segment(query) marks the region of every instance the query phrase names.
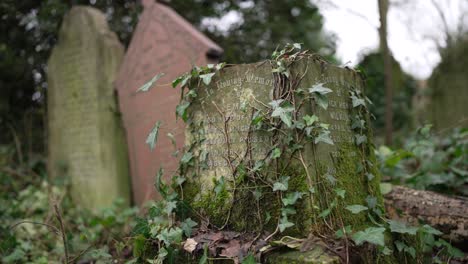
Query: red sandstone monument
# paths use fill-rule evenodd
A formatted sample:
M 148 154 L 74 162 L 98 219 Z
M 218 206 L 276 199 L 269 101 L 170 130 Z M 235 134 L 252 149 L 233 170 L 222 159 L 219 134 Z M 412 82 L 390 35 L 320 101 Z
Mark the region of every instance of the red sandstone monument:
M 182 120 L 176 120 L 175 108 L 180 98 L 180 91 L 171 88 L 171 82 L 178 76 L 188 71 L 195 65 L 203 65 L 216 62 L 222 53 L 222 49 L 196 29 L 168 6 L 150 1 L 144 1 L 144 10 L 137 26 L 121 67 L 116 83 L 120 107 L 123 117 L 129 153 L 132 184 L 134 202 L 139 205 L 150 199 L 158 197 L 154 185 L 155 176 L 160 167 L 164 168 L 166 182 L 177 168 L 179 157 L 171 156 L 175 149 L 167 133 L 173 133 L 177 143 L 177 148 L 182 148 L 184 141 L 184 125 Z M 162 122 L 155 150 L 151 151 L 145 141 L 149 133 L 157 121 Z M 151 79 L 157 72 L 165 74 L 149 92 L 136 94 L 136 90 Z

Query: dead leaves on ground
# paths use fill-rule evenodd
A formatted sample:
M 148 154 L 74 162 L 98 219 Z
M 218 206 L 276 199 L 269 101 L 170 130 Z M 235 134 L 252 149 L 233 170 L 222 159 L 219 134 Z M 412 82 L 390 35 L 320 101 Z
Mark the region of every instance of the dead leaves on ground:
M 196 231 L 194 236 L 186 240 L 183 245 L 185 251 L 195 256 L 202 255 L 206 246 L 211 258 L 232 259 L 236 264 L 240 263 L 249 255 L 253 255 L 257 260 L 261 261 L 264 256 L 281 248 L 287 248 L 297 250 L 301 252 L 306 252 L 316 247 L 320 247 L 329 254 L 337 255 L 343 259 L 344 245 L 335 241 L 324 241 L 324 239 L 311 235 L 307 238 L 297 238 L 285 236 L 278 240 L 266 242 L 264 239 L 267 235 L 256 237 L 252 234 L 229 231 L 217 231 L 204 229 Z

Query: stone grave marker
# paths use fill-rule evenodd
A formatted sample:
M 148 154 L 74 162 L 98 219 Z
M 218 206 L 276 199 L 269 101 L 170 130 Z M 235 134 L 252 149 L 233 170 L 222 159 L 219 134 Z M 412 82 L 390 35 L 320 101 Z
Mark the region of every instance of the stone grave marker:
M 331 65 L 313 56 L 309 56 L 293 64 L 290 75 L 302 76 L 294 96 L 294 101 L 301 105 L 296 122 L 289 121 L 292 127 L 310 127 L 321 132 L 299 144 L 294 144 L 295 136 L 290 139 L 277 129 L 260 126 L 252 121 L 267 110 L 279 106 L 287 94 L 280 91 L 272 73 L 272 67 L 269 62 L 237 65 L 227 67 L 216 73 L 208 86 L 202 85 L 194 89 L 196 95 L 189 107 L 190 121 L 186 131 L 188 135 L 186 143 L 189 151 L 181 165 L 181 175 L 188 179 L 183 186 L 183 197 L 206 221 L 218 227 L 226 226 L 230 229 L 241 232 L 262 229 L 274 233 L 284 207 L 295 208 L 288 217 L 290 225 L 286 233 L 298 235 L 326 228 L 324 219 L 329 219 L 320 215 L 330 209 L 329 225 L 339 227 L 350 224 L 357 227 L 369 221 L 364 214 L 354 215 L 343 207 L 354 204 L 365 205 L 368 196 L 381 201 L 379 186 L 379 176 L 368 140 L 370 131 L 364 128 L 368 119 L 366 111 L 360 108 L 366 102 L 362 93 L 364 83 L 358 74 L 352 70 Z M 301 100 L 314 87 L 318 89 L 332 89 L 324 95 L 329 105 L 326 110 L 319 105 L 324 100 Z M 288 113 L 290 106 L 286 105 L 276 113 Z M 284 191 L 282 199 L 278 198 L 278 190 Z M 297 204 L 284 206 L 296 198 Z M 286 146 L 290 147 L 274 150 L 276 146 Z M 333 218 L 338 211 L 341 219 Z M 265 168 L 261 175 L 256 173 Z
M 448 130 L 458 127 L 463 128 L 468 127 L 468 89 L 467 85 L 468 79 L 467 69 L 468 65 L 468 39 L 465 39 L 448 49 L 443 57 L 441 62 L 434 70 L 428 81 L 429 91 L 425 91 L 429 96 L 429 103 L 425 105 L 424 113 L 429 122 L 434 125 L 436 129 L 441 131 Z
M 176 77 L 189 70 L 195 65 L 203 65 L 214 62 L 218 56 L 222 53 L 222 49 L 198 31 L 173 10 L 167 6 L 153 1 L 144 1 L 144 9 L 126 54 L 116 82 L 123 119 L 127 135 L 134 200 L 138 205 L 157 196 L 153 183 L 157 172 L 160 167 L 164 168 L 166 181 L 176 169 L 179 158 L 172 155 L 175 150 L 183 146 L 184 140 L 184 124 L 180 120 L 176 123 L 175 109 L 181 94 L 171 88 L 171 83 Z M 157 121 L 162 122 L 157 143 L 153 151 L 150 151 L 145 141 L 149 133 Z M 158 73 L 165 73 L 153 89 L 146 93 L 136 94 L 136 90 Z M 171 139 L 167 136 L 168 132 L 173 135 L 177 143 L 177 147 L 173 146 Z
M 72 198 L 81 206 L 92 209 L 110 205 L 114 199 L 121 198 L 128 204 L 130 200 L 130 188 L 128 170 L 128 162 L 124 131 L 117 108 L 113 82 L 122 59 L 124 50 L 117 37 L 108 27 L 105 16 L 98 10 L 88 7 L 74 6 L 65 17 L 60 30 L 58 43 L 54 48 L 48 62 L 48 104 L 49 150 L 48 170 L 51 178 L 66 176 L 71 180 L 71 190 Z

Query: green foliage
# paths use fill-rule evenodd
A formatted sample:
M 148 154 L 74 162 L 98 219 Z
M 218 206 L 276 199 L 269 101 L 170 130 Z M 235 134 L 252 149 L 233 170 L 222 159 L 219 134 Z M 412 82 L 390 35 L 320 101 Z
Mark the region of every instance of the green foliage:
M 388 220 L 390 231 L 396 233 L 405 234 L 416 235 L 418 228 L 416 227 L 410 227 L 405 224 L 405 223 L 398 221 L 392 220 Z
M 287 191 L 288 189 L 288 184 L 290 177 L 288 176 L 281 176 L 278 182 L 275 182 L 273 185 L 273 191 Z
M 150 81 L 146 83 L 137 90 L 137 92 L 146 92 L 150 90 L 159 79 L 165 75 L 164 73 L 159 73 L 155 75 Z
M 375 120 L 372 120 L 372 125 L 377 134 L 382 134 L 384 126 L 385 103 L 384 74 L 383 58 L 381 53 L 372 53 L 363 57 L 358 67 L 366 75 L 366 94 L 373 103 L 369 105 L 370 112 L 375 116 Z M 408 129 L 412 123 L 412 97 L 416 90 L 416 81 L 410 76 L 403 72 L 398 62 L 392 58 L 393 80 L 393 102 L 392 107 L 394 115 L 393 120 L 394 130 Z M 353 105 L 364 103 L 362 100 L 353 100 Z
M 65 228 L 70 261 L 79 262 L 108 263 L 114 260 L 123 262 L 130 259 L 131 246 L 129 242 L 130 232 L 136 223 L 135 219 L 138 209 L 123 207 L 123 201 L 115 201 L 112 206 L 93 212 L 87 211 L 75 206 L 66 192 L 66 186 L 53 184 L 33 173 L 26 178 L 20 178 L 0 172 L 0 179 L 3 181 L 9 178 L 13 184 L 8 189 L 0 191 L 0 234 L 2 238 L 0 244 L 0 263 L 62 263 L 64 256 L 64 248 L 61 236 L 61 229 L 54 212 L 50 210 L 52 203 L 57 203 L 62 213 L 61 215 Z M 17 192 L 13 190 L 18 186 L 23 186 L 22 190 Z M 55 197 L 56 202 L 51 201 L 48 197 Z
M 350 205 L 345 208 L 353 213 L 353 214 L 357 214 L 363 211 L 367 210 L 369 209 L 365 206 L 361 205 L 356 204 L 358 205 Z
M 157 140 L 159 129 L 161 125 L 161 123 L 159 120 L 155 125 L 154 127 L 149 134 L 147 138 L 145 143 L 148 144 L 151 150 L 152 152 L 154 148 Z
M 365 242 L 381 246 L 385 246 L 384 236 L 385 228 L 379 227 L 369 227 L 362 231 L 356 232 L 358 233 L 353 234 L 352 238 L 354 242 L 358 245 L 362 245 Z
M 200 26 L 204 32 L 224 49 L 224 60 L 233 63 L 242 63 L 260 61 L 268 58 L 278 45 L 282 46 L 288 43 L 302 42 L 302 48 L 311 50 L 319 53 L 332 61 L 335 50 L 335 37 L 323 31 L 323 18 L 316 5 L 306 0 L 278 1 L 263 0 L 251 2 L 240 0 L 231 0 L 227 1 L 221 0 L 199 2 L 195 0 L 179 0 L 169 3 L 173 8 L 195 25 Z M 201 27 L 203 18 L 220 18 L 229 13 L 237 13 L 241 19 L 225 31 L 219 29 L 213 25 Z M 291 45 L 295 48 L 300 49 L 299 44 Z
M 308 54 L 299 50 L 300 45 L 290 44 L 283 49 L 275 52 L 271 63 L 274 78 L 279 87 L 282 98 L 273 97 L 272 101 L 264 105 L 264 109 L 258 109 L 252 116 L 252 125 L 267 132 L 281 131 L 281 138 L 273 136 L 275 143 L 262 160 L 239 160 L 234 165 L 228 156 L 226 160 L 231 166 L 232 175 L 224 175 L 213 181 L 212 189 L 213 195 L 207 193 L 198 213 L 192 215 L 200 218 L 203 225 L 212 220 L 218 229 L 222 229 L 230 224 L 232 206 L 236 198 L 236 193 L 254 187 L 252 191 L 246 191 L 248 198 L 259 202 L 265 194 L 273 195 L 282 203 L 271 211 L 257 211 L 259 217 L 266 215 L 258 224 L 265 225 L 273 218 L 277 219 L 275 231 L 266 240 L 299 224 L 294 220 L 301 205 L 301 200 L 314 198 L 315 187 L 310 187 L 310 191 L 297 189 L 296 177 L 285 176 L 280 169 L 279 157 L 291 156 L 303 162 L 302 152 L 306 143 L 314 149 L 316 144 L 323 143 L 334 144 L 330 137 L 329 125 L 322 123 L 316 115 L 298 116 L 297 101 L 292 99 L 296 94 L 301 95 L 297 99 L 315 103 L 315 107 L 327 108 L 328 102 L 326 95 L 332 91 L 321 83 L 312 87 L 308 93 L 298 88 L 297 83 L 289 79 L 296 75 L 289 70 L 292 63 Z M 384 239 L 393 232 L 392 237 L 407 235 L 415 236 L 420 235 L 425 238 L 422 242 L 427 249 L 440 248 L 452 256 L 457 254 L 457 250 L 440 240 L 434 238 L 438 231 L 428 226 L 410 227 L 396 221 L 385 219 L 382 206 L 381 196 L 373 190 L 369 190 L 369 195 L 365 198 L 366 206 L 358 204 L 346 205 L 347 192 L 341 188 L 342 181 L 328 172 L 321 172 L 319 189 L 333 196 L 327 201 L 319 201 L 323 204 L 313 205 L 313 209 L 317 211 L 312 221 L 322 221 L 331 228 L 327 221 L 333 221 L 343 215 L 336 215 L 337 209 L 345 208 L 351 214 L 355 214 L 366 218 L 366 223 L 355 229 L 361 230 L 353 232 L 353 225 L 341 226 L 335 235 L 346 239 L 351 238 L 355 245 L 360 246 L 367 243 L 378 247 L 380 255 L 392 255 L 392 246 Z M 140 221 L 135 230 L 148 241 L 157 241 L 158 246 L 152 253 L 159 252 L 156 262 L 166 259 L 171 263 L 169 256 L 176 251 L 184 236 L 188 237 L 197 223 L 191 219 L 179 220 L 184 214 L 180 211 L 192 210 L 183 198 L 185 189 L 176 192 L 160 181 L 160 175 L 157 179 L 157 188 L 165 199 L 152 206 L 146 219 Z M 368 99 L 357 89 L 351 87 L 349 94 L 349 101 L 352 106 L 351 113 L 353 117 L 352 127 L 355 138 L 355 145 L 362 160 L 357 159 L 356 171 L 365 178 L 368 183 L 377 179 L 378 174 L 372 162 L 366 158 L 373 151 L 368 141 L 370 130 L 366 122 L 368 114 L 367 105 Z M 188 109 L 197 94 L 197 88 L 207 86 L 220 68 L 212 65 L 205 68 L 196 67 L 190 72 L 178 78 L 173 82 L 173 86 L 180 85 L 183 91 L 182 104 L 188 104 L 179 115 L 185 116 L 184 120 L 192 125 Z M 194 127 L 195 140 L 187 147 L 180 161 L 179 168 L 173 179 L 173 188 L 178 188 L 190 177 L 196 177 L 197 166 L 202 166 L 206 160 L 207 153 L 198 149 L 200 143 L 205 139 L 199 127 Z M 418 253 L 414 246 L 391 239 L 398 251 L 416 258 Z M 205 263 L 209 257 L 206 247 L 200 262 Z M 304 163 L 303 168 L 305 174 L 309 177 L 308 168 Z M 426 128 L 420 131 L 426 136 L 430 131 Z M 143 260 L 146 253 L 140 253 L 136 256 Z M 265 177 L 273 171 L 277 172 L 272 177 Z M 384 164 L 393 164 L 398 163 L 392 160 Z M 217 227 L 218 223 L 224 223 L 221 228 Z M 248 185 L 243 185 L 246 181 L 250 181 Z M 225 187 L 229 185 L 229 193 Z M 271 190 L 266 192 L 262 189 Z
M 468 129 L 455 129 L 449 134 L 444 136 L 430 133 L 430 125 L 417 130 L 415 134 L 407 139 L 402 149 L 397 150 L 393 150 L 382 145 L 376 152 L 380 164 L 380 168 L 383 174 L 391 177 L 392 182 L 398 184 L 404 184 L 417 189 L 426 189 L 448 194 L 467 195 L 468 175 Z

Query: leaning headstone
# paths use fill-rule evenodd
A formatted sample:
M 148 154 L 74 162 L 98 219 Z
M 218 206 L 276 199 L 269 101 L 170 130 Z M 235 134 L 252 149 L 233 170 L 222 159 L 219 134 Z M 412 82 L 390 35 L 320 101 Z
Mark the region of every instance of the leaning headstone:
M 184 97 L 182 104 L 188 105 L 187 151 L 181 161 L 180 175 L 186 178 L 181 195 L 192 208 L 198 217 L 218 228 L 224 227 L 238 232 L 257 231 L 266 231 L 300 236 L 315 232 L 321 233 L 331 229 L 337 230 L 349 225 L 358 230 L 370 222 L 365 213 L 353 214 L 346 206 L 355 205 L 356 209 L 365 208 L 378 208 L 382 200 L 379 188 L 379 175 L 371 147 L 365 98 L 362 94 L 364 83 L 359 74 L 350 69 L 333 66 L 309 54 L 291 65 L 288 79 L 284 75 L 272 74 L 272 62 L 231 66 L 216 72 L 209 84 L 191 88 L 191 93 Z
M 72 198 L 81 206 L 92 209 L 110 205 L 116 198 L 121 198 L 128 203 L 130 198 L 130 187 L 128 173 L 128 165 L 125 138 L 118 111 L 113 84 L 117 71 L 123 56 L 124 50 L 115 33 L 111 32 L 107 24 L 105 15 L 94 8 L 75 6 L 64 18 L 59 34 L 58 44 L 54 47 L 48 63 L 48 110 L 49 132 L 49 173 L 52 178 L 65 177 L 70 179 Z
M 221 53 L 222 49 L 198 31 L 173 10 L 167 6 L 153 1 L 144 1 L 144 11 L 137 26 L 120 70 L 116 84 L 118 91 L 119 101 L 127 136 L 134 200 L 138 205 L 157 196 L 153 183 L 157 171 L 163 166 L 165 174 L 167 180 L 177 168 L 177 164 L 180 156 L 172 155 L 178 148 L 182 147 L 184 140 L 184 125 L 182 121 L 176 122 L 175 109 L 181 94 L 170 88 L 172 80 L 183 73 L 189 71 L 193 65 L 205 65 L 216 60 Z M 157 120 L 162 122 L 157 144 L 152 152 L 144 142 Z M 165 73 L 154 88 L 145 94 L 136 94 L 136 90 L 150 80 L 154 74 Z M 168 137 L 168 133 L 172 134 L 178 146 L 173 145 L 172 138 Z

